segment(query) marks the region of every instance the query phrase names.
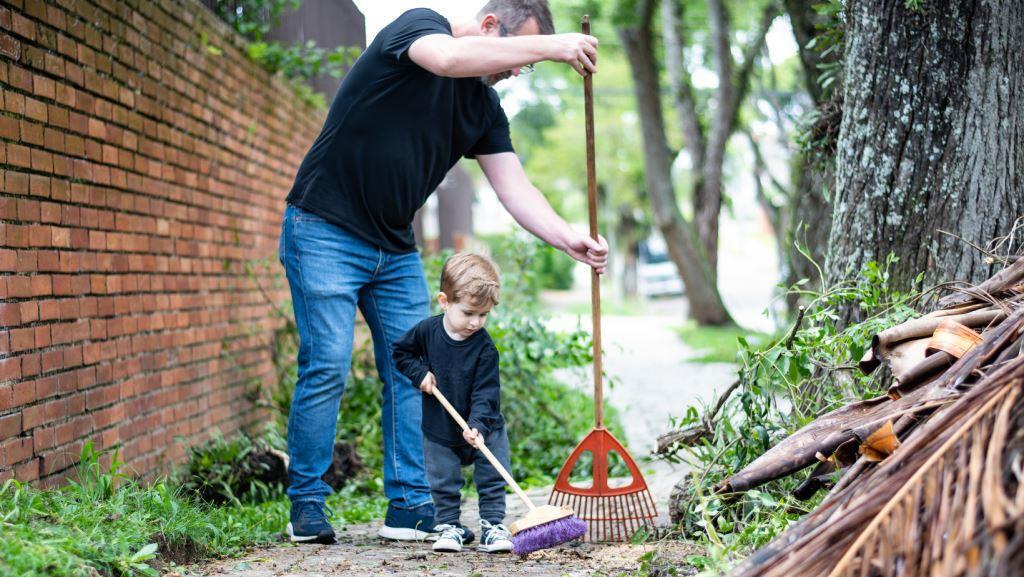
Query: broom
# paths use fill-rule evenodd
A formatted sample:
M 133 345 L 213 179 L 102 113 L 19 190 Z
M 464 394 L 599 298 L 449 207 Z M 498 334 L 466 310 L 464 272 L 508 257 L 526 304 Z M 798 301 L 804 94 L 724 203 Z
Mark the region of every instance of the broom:
M 509 529 L 513 536 L 513 553 L 522 556 L 534 551 L 551 547 L 582 537 L 587 531 L 586 523 L 575 517 L 574 512 L 569 508 L 547 505 L 536 507 L 522 489 L 481 440 L 477 447 L 528 508 L 529 512 L 523 517 L 510 525 Z M 433 387 L 433 394 L 465 432 L 470 429 L 468 425 L 437 387 Z

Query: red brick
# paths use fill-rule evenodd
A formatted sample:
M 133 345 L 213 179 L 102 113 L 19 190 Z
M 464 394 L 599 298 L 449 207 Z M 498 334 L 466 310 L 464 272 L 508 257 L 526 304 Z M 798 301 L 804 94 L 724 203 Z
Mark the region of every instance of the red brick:
M 32 456 L 32 439 L 26 437 L 9 439 L 8 441 L 0 442 L 0 465 L 11 466 L 26 460 Z
M 19 41 L 5 33 L 0 33 L 0 54 L 6 55 L 14 60 L 18 60 L 21 52 L 21 46 Z
M 6 148 L 7 149 L 8 163 L 15 166 L 26 168 L 31 168 L 32 164 L 31 159 L 31 150 L 27 147 L 17 144 L 11 143 L 7 143 Z
M 12 389 L 13 391 L 13 385 L 0 385 L 0 410 L 6 410 L 15 406 L 13 400 Z
M 11 272 L 16 270 L 17 266 L 17 258 L 15 250 L 4 249 L 0 249 L 0 271 Z M 4 296 L 1 298 L 8 298 L 16 296 L 11 293 L 11 286 L 7 283 L 3 283 L 3 277 L 0 277 L 0 288 L 4 288 Z
M 21 359 L 18 357 L 8 357 L 0 360 L 0 381 L 15 381 L 22 378 L 21 363 Z
M 20 122 L 21 143 L 36 146 L 42 146 L 44 143 L 44 134 L 43 125 L 30 121 L 24 120 Z
M 24 173 L 8 171 L 4 171 L 4 191 L 14 194 L 25 194 L 29 192 L 29 175 Z
M 9 327 L 13 327 L 22 324 L 21 317 L 21 305 L 14 303 L 0 303 L 0 326 Z
M 18 312 L 22 323 L 26 324 L 37 321 L 39 316 L 38 312 L 39 312 L 37 301 L 26 301 L 19 304 L 10 306 L 18 306 L 19 310 Z
M 26 115 L 30 118 L 45 123 L 48 121 L 48 109 L 46 103 L 27 96 L 25 100 Z
M 34 348 L 35 339 L 34 330 L 33 328 L 21 328 L 10 330 L 11 348 L 13 352 L 18 352 Z
M 38 480 L 40 468 L 39 465 L 39 459 L 34 458 L 19 465 L 15 466 L 15 477 L 22 482 L 26 483 Z
M 59 305 L 57 300 L 47 300 L 38 302 L 40 310 L 39 314 L 41 320 L 51 320 L 59 318 Z
M 36 383 L 33 381 L 22 381 L 13 385 L 12 392 L 14 406 L 24 406 L 34 402 L 37 400 L 36 391 Z
M 48 296 L 53 294 L 52 281 L 52 277 L 48 275 L 37 275 L 39 274 L 31 276 L 31 292 L 33 297 Z
M 44 348 L 50 346 L 51 342 L 49 325 L 40 326 L 34 327 L 35 342 L 36 348 Z
M 6 416 L 0 416 L 0 440 L 4 440 L 19 435 L 22 431 L 22 421 L 20 413 L 16 413 Z
M 22 376 L 23 378 L 27 378 L 37 376 L 40 371 L 40 355 L 36 354 L 25 354 L 20 357 L 22 362 L 21 366 Z
M 36 36 L 36 24 L 16 11 L 12 13 L 12 29 L 14 33 L 24 38 L 35 40 Z
M 57 446 L 57 442 L 56 427 L 37 427 L 32 431 L 33 451 L 37 454 Z
M 15 118 L 6 116 L 0 116 L 0 138 L 17 141 L 20 137 L 19 121 Z
M 17 261 L 15 269 L 16 272 L 31 273 L 36 271 L 38 267 L 37 260 L 37 255 L 36 251 L 21 250 L 17 252 Z
M 34 75 L 33 80 L 33 93 L 38 96 L 51 100 L 55 99 L 56 93 L 55 83 L 52 79 L 39 75 Z
M 60 350 L 43 352 L 40 356 L 41 360 L 41 371 L 44 373 L 50 373 L 63 367 L 63 356 Z M 40 396 L 45 397 L 46 395 L 40 392 Z

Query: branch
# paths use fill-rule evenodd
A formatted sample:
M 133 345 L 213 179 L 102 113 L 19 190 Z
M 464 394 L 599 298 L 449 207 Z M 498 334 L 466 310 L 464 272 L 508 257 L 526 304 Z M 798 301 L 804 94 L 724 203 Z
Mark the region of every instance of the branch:
M 777 189 L 784 195 L 787 200 L 791 198 L 789 189 L 778 181 L 772 173 L 765 161 L 759 145 L 753 135 L 749 130 L 743 130 L 749 140 L 755 159 L 755 166 L 762 168 L 763 173 L 767 175 L 769 180 L 773 186 Z
M 709 437 L 713 430 L 713 421 L 728 399 L 739 386 L 741 382 L 738 378 L 728 388 L 718 400 L 712 410 L 702 418 L 702 422 L 698 425 L 666 432 L 658 436 L 656 453 L 662 454 L 668 451 L 673 445 L 681 443 L 687 446 L 692 446 Z
M 751 76 L 755 65 L 757 55 L 763 48 L 766 36 L 774 20 L 779 15 L 779 7 L 774 1 L 765 6 L 761 19 L 761 23 L 756 35 L 743 51 L 744 60 L 735 80 L 736 91 L 734 100 L 728 102 L 729 110 L 728 120 L 730 124 L 734 122 L 740 105 L 744 99 L 749 89 Z
M 665 46 L 665 61 L 681 132 L 684 137 L 685 147 L 690 154 L 693 166 L 699 169 L 703 163 L 705 145 L 703 131 L 699 123 L 692 91 L 691 75 L 685 64 L 682 53 L 682 35 L 680 31 L 676 2 L 672 0 L 662 0 L 662 11 Z

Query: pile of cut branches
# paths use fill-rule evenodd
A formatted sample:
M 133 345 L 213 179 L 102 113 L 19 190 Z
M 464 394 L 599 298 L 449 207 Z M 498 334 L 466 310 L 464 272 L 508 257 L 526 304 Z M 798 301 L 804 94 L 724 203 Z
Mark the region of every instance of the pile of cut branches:
M 802 499 L 827 486 L 832 490 L 819 507 L 743 562 L 734 574 L 742 576 L 929 575 L 1024 575 L 1024 388 L 1024 259 L 1018 259 L 983 284 L 939 299 L 939 309 L 876 334 L 859 367 L 868 373 L 884 363 L 894 376 L 887 395 L 853 403 L 819 417 L 718 485 L 720 493 L 738 493 L 815 465 L 811 474 L 795 493 Z

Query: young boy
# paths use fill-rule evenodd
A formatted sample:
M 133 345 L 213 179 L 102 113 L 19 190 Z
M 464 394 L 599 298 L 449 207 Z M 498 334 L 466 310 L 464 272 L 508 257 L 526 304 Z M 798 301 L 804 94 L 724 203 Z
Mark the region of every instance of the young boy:
M 461 490 L 464 484 L 461 468 L 473 464 L 481 522 L 481 535 L 478 550 L 490 553 L 510 551 L 512 547 L 510 532 L 503 524 L 505 513 L 505 483 L 499 474 L 475 447 L 482 440 L 507 470 L 510 453 L 503 417 L 500 411 L 498 353 L 484 326 L 488 313 L 498 302 L 500 279 L 496 265 L 485 256 L 463 252 L 448 258 L 442 270 L 438 302 L 445 313 L 423 320 L 394 344 L 393 356 L 397 368 L 425 393 L 422 412 L 423 451 L 427 475 L 436 509 L 435 530 L 440 534 L 432 550 L 455 552 L 474 540 L 474 533 L 460 522 Z M 433 395 L 436 386 L 470 425 L 470 430 L 464 433 Z

